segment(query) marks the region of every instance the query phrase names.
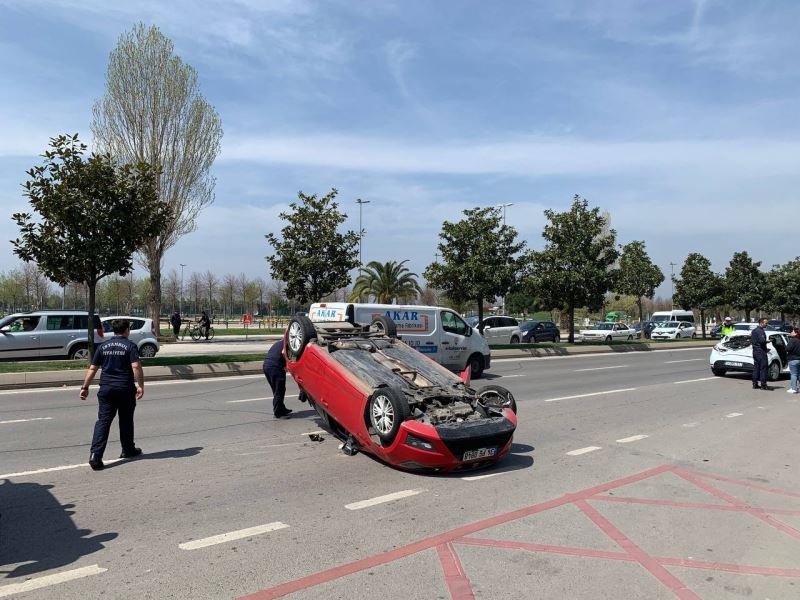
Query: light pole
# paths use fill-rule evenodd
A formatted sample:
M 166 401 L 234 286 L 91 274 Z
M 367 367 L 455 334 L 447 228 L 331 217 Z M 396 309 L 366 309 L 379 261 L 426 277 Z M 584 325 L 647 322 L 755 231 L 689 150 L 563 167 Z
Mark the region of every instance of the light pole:
M 181 271 L 180 287 L 179 294 L 179 313 L 183 318 L 182 305 L 182 297 L 184 277 L 184 269 L 187 264 L 180 263 Z
M 363 205 L 372 202 L 368 200 L 365 201 L 359 198 L 355 200 L 359 205 L 359 276 L 361 276 L 363 263 L 362 256 L 362 246 L 363 234 L 364 232 L 362 226 L 362 211 Z
M 505 229 L 506 223 L 506 208 L 513 206 L 513 203 L 503 203 L 495 206 L 503 209 L 503 226 Z M 506 313 L 505 308 L 505 294 L 502 299 L 502 310 L 504 314 Z
M 674 266 L 676 266 L 676 263 L 670 262 L 671 272 L 671 310 L 674 310 Z

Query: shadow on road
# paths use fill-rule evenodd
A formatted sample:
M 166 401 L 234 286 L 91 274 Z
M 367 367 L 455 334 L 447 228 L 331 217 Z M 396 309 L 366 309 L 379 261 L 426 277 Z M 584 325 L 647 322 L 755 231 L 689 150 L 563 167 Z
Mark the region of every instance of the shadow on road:
M 70 516 L 75 513 L 67 509 L 75 508 L 72 504 L 61 505 L 49 490 L 54 486 L 34 483 L 14 483 L 5 479 L 0 485 L 0 505 L 2 512 L 0 523 L 0 573 L 6 574 L 7 578 L 22 577 L 71 564 L 83 557 L 104 548 L 103 543 L 114 539 L 119 535 L 111 532 L 90 536 L 91 530 L 77 529 Z M 9 571 L 9 565 L 18 565 Z
M 191 447 L 189 448 L 163 451 L 151 453 L 146 453 L 134 458 L 117 462 L 106 464 L 105 469 L 108 469 L 123 465 L 131 462 L 143 460 L 152 460 L 176 458 L 185 458 L 194 456 L 200 453 L 203 447 Z

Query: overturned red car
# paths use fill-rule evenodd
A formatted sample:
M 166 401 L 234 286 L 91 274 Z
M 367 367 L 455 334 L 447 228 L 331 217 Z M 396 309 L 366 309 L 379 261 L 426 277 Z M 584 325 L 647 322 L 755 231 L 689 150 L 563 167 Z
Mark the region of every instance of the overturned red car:
M 481 468 L 495 463 L 509 452 L 516 425 L 516 403 L 511 393 L 502 386 L 489 385 L 477 390 L 470 388 L 468 375 L 462 379 L 398 339 L 394 322 L 386 317 L 378 317 L 369 325 L 357 325 L 350 314 L 347 320 L 336 322 L 313 322 L 305 315 L 294 318 L 287 329 L 284 347 L 287 369 L 329 430 L 345 441 L 344 451 L 351 454 L 362 450 L 393 466 L 410 471 L 437 472 Z

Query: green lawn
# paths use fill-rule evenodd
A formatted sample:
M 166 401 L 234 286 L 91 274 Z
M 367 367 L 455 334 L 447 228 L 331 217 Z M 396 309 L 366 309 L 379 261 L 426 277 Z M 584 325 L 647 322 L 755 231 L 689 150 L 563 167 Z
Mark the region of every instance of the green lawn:
M 564 342 L 555 343 L 513 344 L 494 344 L 490 345 L 490 349 L 524 349 L 547 348 L 578 348 L 582 346 L 613 346 L 636 345 L 644 344 L 651 345 L 657 345 L 667 343 L 676 343 L 701 342 L 705 341 L 712 345 L 717 341 L 710 338 L 699 338 L 693 339 L 689 338 L 677 340 L 665 340 L 635 339 L 631 341 L 624 340 L 608 342 L 597 341 L 589 342 L 578 342 L 571 344 Z
M 251 354 L 230 354 L 142 358 L 142 366 L 165 366 L 239 362 L 262 361 L 264 357 L 264 353 L 255 353 Z M 48 361 L 34 361 L 0 362 L 0 374 L 6 373 L 77 370 L 84 370 L 88 367 L 86 362 L 78 360 L 52 360 Z

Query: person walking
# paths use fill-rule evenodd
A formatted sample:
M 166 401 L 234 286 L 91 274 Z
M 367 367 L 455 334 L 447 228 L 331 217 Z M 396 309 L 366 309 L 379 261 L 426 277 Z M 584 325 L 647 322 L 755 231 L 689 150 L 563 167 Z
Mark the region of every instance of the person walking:
M 122 450 L 120 458 L 131 458 L 141 454 L 142 450 L 136 447 L 134 441 L 134 412 L 137 400 L 143 397 L 144 379 L 137 346 L 129 340 L 130 324 L 127 319 L 113 319 L 112 324 L 113 337 L 99 345 L 84 378 L 80 391 L 80 399 L 85 401 L 88 396 L 89 386 L 98 370 L 102 368 L 98 397 L 98 418 L 95 424 L 91 447 L 89 465 L 95 471 L 104 469 L 103 457 L 106 447 L 111 424 L 117 413 L 119 413 L 119 427 Z
M 733 323 L 731 317 L 726 316 L 723 322 L 721 329 L 721 335 L 722 337 L 733 334 L 736 331 Z
M 175 339 L 177 340 L 179 336 L 182 319 L 180 313 L 177 311 L 175 311 L 170 318 L 170 322 L 172 326 L 174 334 Z
M 284 400 L 286 387 L 286 363 L 283 355 L 284 339 L 282 338 L 272 345 L 267 352 L 263 364 L 263 371 L 270 387 L 273 393 L 273 411 L 274 417 L 279 419 L 290 418 L 290 415 L 293 411 L 285 406 Z
M 765 329 L 769 319 L 763 318 L 758 321 L 758 326 L 754 328 L 751 334 L 751 344 L 754 364 L 753 367 L 752 381 L 753 389 L 769 390 L 767 383 L 768 357 L 767 339 Z
M 800 377 L 800 329 L 793 326 L 787 346 L 787 357 L 790 374 L 790 386 L 787 392 L 793 394 L 800 392 L 798 388 L 798 380 Z
M 201 334 L 202 335 L 204 334 L 206 340 L 210 339 L 209 338 L 209 332 L 211 325 L 211 321 L 206 311 L 202 311 L 199 321 L 200 322 Z

